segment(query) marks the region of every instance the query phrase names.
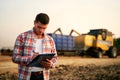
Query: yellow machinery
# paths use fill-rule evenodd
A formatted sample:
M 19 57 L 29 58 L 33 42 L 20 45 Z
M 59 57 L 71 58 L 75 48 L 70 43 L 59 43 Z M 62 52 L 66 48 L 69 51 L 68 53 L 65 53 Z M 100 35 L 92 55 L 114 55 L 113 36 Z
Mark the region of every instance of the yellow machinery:
M 95 30 L 90 30 L 90 32 L 86 34 L 82 34 L 79 36 L 75 37 L 75 46 L 76 50 L 80 52 L 81 56 L 82 55 L 88 54 L 98 56 L 96 57 L 101 58 L 103 54 L 107 54 L 110 58 L 114 58 L 117 57 L 117 51 L 115 47 L 114 46 L 114 41 L 112 32 L 111 32 L 106 29 L 93 29 Z

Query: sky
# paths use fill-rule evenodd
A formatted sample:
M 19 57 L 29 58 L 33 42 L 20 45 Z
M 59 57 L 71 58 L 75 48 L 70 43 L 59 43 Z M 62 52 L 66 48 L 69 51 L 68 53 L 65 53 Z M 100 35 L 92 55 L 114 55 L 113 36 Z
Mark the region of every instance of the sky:
M 115 38 L 120 37 L 119 29 L 120 25 L 120 0 L 0 0 L 0 48 L 3 47 L 13 47 L 17 36 L 21 33 L 31 29 L 34 25 L 34 23 L 33 23 L 37 14 L 40 13 L 46 13 L 48 14 L 50 18 L 50 22 L 47 29 L 46 30 L 47 33 L 53 33 L 56 29 L 61 28 L 63 34 L 68 35 L 72 29 L 73 29 L 80 33 L 81 34 L 89 32 L 90 29 L 96 29 L 103 28 L 108 29 L 108 30 L 113 32 Z

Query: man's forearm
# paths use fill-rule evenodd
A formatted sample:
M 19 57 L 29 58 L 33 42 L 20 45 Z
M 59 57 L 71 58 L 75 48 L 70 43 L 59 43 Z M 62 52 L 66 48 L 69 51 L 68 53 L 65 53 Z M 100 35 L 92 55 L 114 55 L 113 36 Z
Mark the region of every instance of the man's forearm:
M 13 61 L 14 62 L 18 64 L 25 65 L 26 65 L 32 60 L 31 56 L 23 56 L 17 55 L 13 55 L 12 59 Z

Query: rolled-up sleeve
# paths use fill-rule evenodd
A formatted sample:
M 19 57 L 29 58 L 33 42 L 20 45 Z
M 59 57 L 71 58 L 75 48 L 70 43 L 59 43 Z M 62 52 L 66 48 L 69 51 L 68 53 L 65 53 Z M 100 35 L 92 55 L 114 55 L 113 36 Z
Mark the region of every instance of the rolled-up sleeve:
M 31 56 L 23 56 L 24 52 L 23 54 L 24 51 L 23 46 L 23 39 L 22 35 L 19 35 L 16 40 L 15 43 L 12 57 L 13 62 L 16 63 L 23 65 L 24 65 L 28 64 L 31 60 Z

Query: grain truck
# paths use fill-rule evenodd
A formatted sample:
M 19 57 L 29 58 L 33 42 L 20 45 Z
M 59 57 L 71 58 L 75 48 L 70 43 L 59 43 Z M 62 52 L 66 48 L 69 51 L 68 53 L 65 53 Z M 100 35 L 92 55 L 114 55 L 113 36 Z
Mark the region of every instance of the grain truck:
M 56 45 L 56 49 L 58 53 L 58 55 L 76 55 L 75 52 L 76 51 L 75 48 L 75 36 L 65 35 L 63 35 L 61 30 L 59 27 L 57 30 L 52 33 L 49 33 L 49 34 L 54 40 Z M 59 34 L 56 34 L 56 32 L 58 32 L 59 30 Z M 71 34 L 72 34 L 72 33 L 71 32 Z

